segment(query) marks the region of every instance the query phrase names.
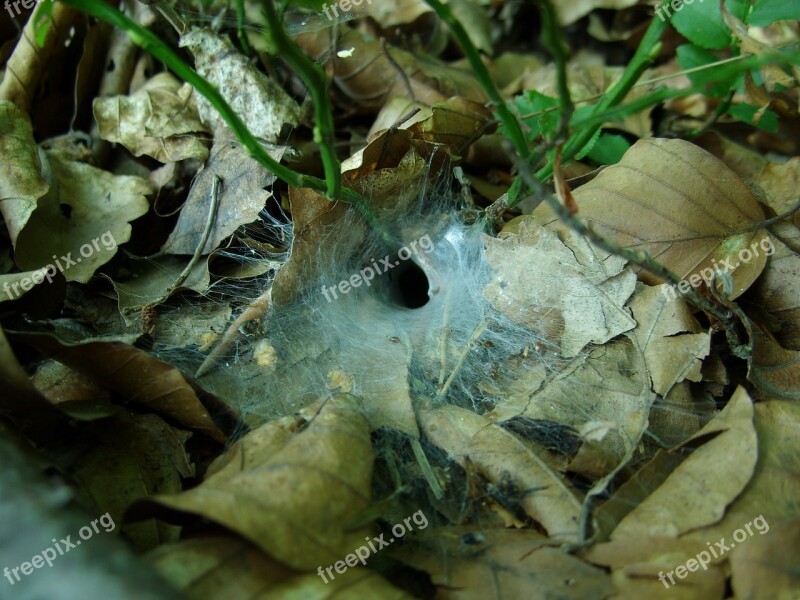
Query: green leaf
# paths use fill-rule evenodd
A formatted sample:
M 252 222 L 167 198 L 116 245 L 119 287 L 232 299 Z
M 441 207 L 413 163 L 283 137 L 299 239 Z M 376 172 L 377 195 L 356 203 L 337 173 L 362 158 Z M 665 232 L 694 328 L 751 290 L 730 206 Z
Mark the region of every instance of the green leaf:
M 781 20 L 796 20 L 800 19 L 800 3 L 795 0 L 759 0 L 755 5 L 751 14 L 748 20 L 749 24 L 757 26 L 766 26 Z
M 630 149 L 631 145 L 624 136 L 616 134 L 603 133 L 595 145 L 588 154 L 589 158 L 598 164 L 610 165 L 618 163 L 627 150 Z
M 760 110 L 757 106 L 746 104 L 739 104 L 729 108 L 728 113 L 740 121 L 744 122 L 769 132 L 778 132 L 778 121 L 777 116 L 773 111 L 769 110 L 764 111 L 757 123 L 755 117 L 757 111 Z
M 671 2 L 660 10 L 673 16 L 671 21 L 675 29 L 695 45 L 708 49 L 723 49 L 731 43 L 731 32 L 724 22 L 722 17 L 718 0 L 695 0 L 690 3 L 685 1 L 678 3 L 678 10 L 673 10 Z M 730 13 L 742 19 L 746 17 L 749 7 L 749 0 L 726 0 L 725 5 Z
M 715 97 L 724 97 L 737 86 L 740 75 L 729 73 L 728 77 L 720 77 L 721 68 L 710 68 L 687 74 L 693 84 L 700 86 L 706 86 L 706 93 Z M 712 52 L 700 47 L 689 44 L 684 44 L 676 49 L 678 63 L 683 70 L 689 70 L 718 62 L 718 57 Z
M 560 103 L 557 98 L 550 97 L 533 90 L 529 90 L 514 99 L 523 122 L 530 128 L 529 141 L 541 136 L 546 137 L 557 132 L 560 116 L 558 109 Z

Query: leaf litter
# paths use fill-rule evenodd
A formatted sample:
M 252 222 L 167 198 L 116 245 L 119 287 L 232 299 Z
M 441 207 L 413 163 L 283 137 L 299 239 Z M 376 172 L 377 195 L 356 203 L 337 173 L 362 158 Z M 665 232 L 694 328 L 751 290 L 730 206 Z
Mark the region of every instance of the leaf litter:
M 1 263 L 3 410 L 73 482 L 82 502 L 124 524 L 123 534 L 163 576 L 191 597 L 550 598 L 672 597 L 723 598 L 787 597 L 800 591 L 796 502 L 798 414 L 797 214 L 768 221 L 797 207 L 797 143 L 768 125 L 773 117 L 788 134 L 798 128 L 797 68 L 761 67 L 760 81 L 744 80 L 731 99 L 735 108 L 700 137 L 687 135 L 720 105 L 710 90 L 610 120 L 568 172 L 579 217 L 620 246 L 647 252 L 689 285 L 739 316 L 744 338 L 734 352 L 722 323 L 686 302 L 663 280 L 571 233 L 547 206 L 509 210 L 494 231 L 478 221 L 478 211 L 509 190 L 514 174 L 476 75 L 453 59 L 452 44 L 428 4 L 410 0 L 395 7 L 364 6 L 335 26 L 298 34 L 296 41 L 330 76 L 346 185 L 364 194 L 395 237 L 389 243 L 343 203 L 332 203 L 313 190 L 287 187 L 246 153 L 203 97 L 130 47 L 131 73 L 121 89 L 94 100 L 79 125 L 96 125 L 94 145 L 112 143 L 110 161 L 75 135 L 56 139 L 71 123 L 54 128 L 11 87 L 0 93 L 0 198 L 8 260 Z M 200 26 L 181 32 L 181 44 L 278 162 L 318 174 L 310 118 L 298 80 L 279 61 L 240 52 L 241 39 Z M 695 82 L 684 61 L 733 42 L 756 57 L 772 44 L 797 43 L 799 31 L 791 20 L 749 26 L 742 15 L 703 9 L 710 29 L 690 29 L 688 3 L 664 40 L 697 46 L 661 58 L 645 79 L 670 74 L 672 90 Z M 556 94 L 554 65 L 531 49 L 486 64 L 514 102 L 532 142 L 545 143 L 557 121 L 536 115 Z M 647 3 L 588 0 L 558 7 L 559 23 L 627 45 Z M 500 55 L 525 8 L 451 1 L 472 42 L 488 55 Z M 603 94 L 623 72 L 608 54 L 588 47 L 569 62 L 570 88 L 579 103 Z M 760 515 L 771 525 L 670 590 L 658 579 Z M 419 510 L 426 524 L 325 583 L 317 574 Z M 21 45 L 14 62 L 23 88 L 38 89 L 42 74 Z M 68 252 L 82 260 L 39 282 L 35 275 Z M 108 231 L 115 243 L 83 255 L 84 246 Z M 48 425 L 73 432 L 63 439 L 47 438 Z M 633 102 L 656 88 L 649 82 L 627 96 Z M 651 136 L 672 130 L 688 140 Z

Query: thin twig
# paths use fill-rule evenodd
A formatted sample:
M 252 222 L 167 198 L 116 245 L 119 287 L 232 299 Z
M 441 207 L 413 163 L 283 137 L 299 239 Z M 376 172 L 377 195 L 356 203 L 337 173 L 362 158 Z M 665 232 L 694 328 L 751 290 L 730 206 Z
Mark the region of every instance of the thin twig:
M 166 298 L 176 289 L 184 283 L 203 254 L 205 247 L 215 223 L 219 202 L 219 190 L 220 178 L 214 174 L 212 181 L 211 197 L 207 220 L 201 240 L 189 262 L 173 284 L 167 289 Z M 159 302 L 155 302 L 151 304 L 156 304 Z

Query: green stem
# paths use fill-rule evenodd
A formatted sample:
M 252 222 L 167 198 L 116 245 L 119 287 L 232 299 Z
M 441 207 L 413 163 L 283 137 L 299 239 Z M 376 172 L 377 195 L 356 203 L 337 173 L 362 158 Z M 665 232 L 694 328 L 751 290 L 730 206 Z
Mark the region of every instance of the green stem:
M 335 142 L 333 113 L 328 94 L 328 81 L 322 68 L 309 59 L 286 33 L 275 7 L 273 0 L 262 0 L 268 26 L 264 33 L 270 52 L 284 60 L 302 79 L 311 94 L 315 112 L 314 140 L 319 146 L 327 183 L 327 196 L 333 200 L 339 195 L 341 175 L 341 167 L 335 151 Z
M 326 181 L 294 171 L 272 158 L 214 86 L 190 67 L 168 46 L 149 30 L 145 29 L 112 6 L 101 0 L 59 0 L 64 4 L 86 13 L 122 30 L 126 31 L 133 42 L 148 52 L 164 64 L 178 76 L 191 85 L 213 105 L 251 156 L 280 179 L 291 186 L 310 188 L 323 193 L 330 192 L 331 188 Z M 342 188 L 338 194 L 338 198 L 356 208 L 372 226 L 379 230 L 384 237 L 388 235 L 366 199 L 352 189 Z
M 610 88 L 595 107 L 593 115 L 600 114 L 614 107 L 622 101 L 657 56 L 661 48 L 660 39 L 667 27 L 669 20 L 653 19 L 636 52 L 617 83 Z M 590 141 L 602 124 L 602 122 L 580 130 L 567 141 L 562 152 L 562 162 L 567 163 Z M 534 175 L 538 181 L 547 181 L 553 176 L 553 163 L 552 159 Z
M 498 116 L 505 127 L 518 155 L 524 158 L 528 158 L 530 154 L 528 146 L 519 123 L 496 87 L 477 49 L 473 44 L 460 22 L 456 19 L 448 7 L 439 0 L 425 0 L 437 14 L 449 27 L 461 49 L 470 64 L 478 81 L 494 103 Z

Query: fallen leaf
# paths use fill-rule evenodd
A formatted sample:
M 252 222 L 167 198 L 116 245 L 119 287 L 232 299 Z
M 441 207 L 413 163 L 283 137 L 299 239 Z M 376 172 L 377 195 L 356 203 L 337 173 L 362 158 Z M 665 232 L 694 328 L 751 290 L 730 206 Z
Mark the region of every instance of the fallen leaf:
M 569 484 L 558 474 L 552 471 L 545 462 L 512 434 L 485 418 L 470 411 L 453 406 L 447 406 L 442 408 L 423 412 L 419 415 L 420 426 L 429 440 L 447 452 L 450 457 L 462 464 L 467 460 L 474 464 L 479 472 L 493 482 L 499 483 L 507 472 L 519 489 L 527 492 L 520 504 L 527 513 L 544 527 L 551 539 L 563 542 L 578 540 L 581 509 L 581 503 Z
M 198 73 L 214 86 L 247 126 L 252 134 L 268 142 L 278 143 L 284 125 L 297 125 L 300 120 L 300 108 L 284 89 L 262 72 L 246 57 L 237 51 L 228 39 L 207 29 L 196 28 L 181 37 L 180 46 L 189 48 L 195 58 L 195 67 Z M 215 108 L 203 97 L 197 96 L 200 119 L 211 125 L 212 130 L 227 126 Z
M 348 531 L 349 522 L 369 504 L 373 457 L 368 426 L 355 397 L 341 394 L 328 401 L 304 429 L 292 432 L 294 419 L 288 418 L 268 423 L 248 434 L 227 452 L 244 457 L 243 461 L 224 457 L 224 467 L 215 469 L 202 484 L 181 494 L 155 496 L 148 501 L 176 510 L 201 515 L 227 527 L 249 540 L 280 562 L 297 569 L 312 569 L 338 561 L 362 544 L 365 530 Z
M 209 234 L 201 254 L 207 254 L 215 249 L 240 226 L 255 221 L 272 194 L 263 189 L 275 182 L 275 176 L 250 157 L 239 143 L 230 141 L 214 145 L 210 159 L 194 181 L 185 204 L 182 208 L 177 222 L 170 236 L 163 246 L 162 251 L 169 254 L 193 255 L 200 243 L 207 228 L 215 177 L 220 179 L 217 192 L 217 207 Z M 277 162 L 283 156 L 283 149 L 268 152 Z
M 758 455 L 756 434 L 753 424 L 753 404 L 745 390 L 740 386 L 717 417 L 710 422 L 687 442 L 700 441 L 713 434 L 718 434 L 694 450 L 667 478 L 659 488 L 646 498 L 618 524 L 612 534 L 612 539 L 648 536 L 676 537 L 688 531 L 719 522 L 725 513 L 726 507 L 740 494 L 752 477 Z
M 700 272 L 704 269 L 723 271 L 732 278 L 731 300 L 737 298 L 756 280 L 766 264 L 767 255 L 756 250 L 768 234 L 763 230 L 739 232 L 764 219 L 763 211 L 746 185 L 719 160 L 695 145 L 680 139 L 641 139 L 625 154 L 621 162 L 605 169 L 594 179 L 572 192 L 580 208 L 578 216 L 592 224 L 596 230 L 624 247 L 648 251 L 652 257 L 681 277 L 688 285 L 697 286 L 702 283 Z M 534 215 L 541 224 L 559 228 L 557 216 L 543 206 Z M 647 283 L 662 283 L 643 270 L 639 276 Z M 745 260 L 740 253 L 750 252 L 750 260 Z
M 128 241 L 131 234 L 130 222 L 149 211 L 149 204 L 145 196 L 150 193 L 149 185 L 140 177 L 115 175 L 84 163 L 63 159 L 51 151 L 47 156 L 48 168 L 52 170 L 50 192 L 38 202 L 38 206 L 17 238 L 15 261 L 20 268 L 27 270 L 42 268 L 51 265 L 62 272 L 67 281 L 88 282 L 98 268 L 109 261 L 116 254 L 118 246 Z
M 94 117 L 98 124 L 101 138 L 114 143 L 120 143 L 135 156 L 147 155 L 163 163 L 176 162 L 190 158 L 205 161 L 208 156 L 208 150 L 202 138 L 196 134 L 208 132 L 198 116 L 193 87 L 183 84 L 168 72 L 158 73 L 131 95 L 96 98 L 93 104 Z

